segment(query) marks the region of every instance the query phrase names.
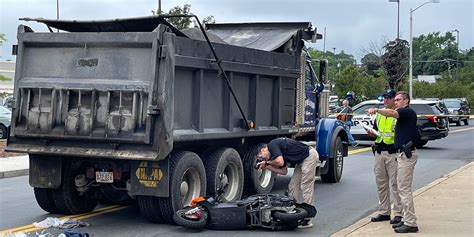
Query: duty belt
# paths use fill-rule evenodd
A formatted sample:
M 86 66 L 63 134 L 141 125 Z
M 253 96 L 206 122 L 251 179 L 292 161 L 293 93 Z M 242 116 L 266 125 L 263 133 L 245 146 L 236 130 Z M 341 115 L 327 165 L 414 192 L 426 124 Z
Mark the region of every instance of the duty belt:
M 390 154 L 392 154 L 397 153 L 397 149 L 394 148 L 394 146 L 380 146 L 376 144 L 378 143 L 375 143 L 375 151 L 379 154 L 381 154 L 382 151 L 386 151 Z

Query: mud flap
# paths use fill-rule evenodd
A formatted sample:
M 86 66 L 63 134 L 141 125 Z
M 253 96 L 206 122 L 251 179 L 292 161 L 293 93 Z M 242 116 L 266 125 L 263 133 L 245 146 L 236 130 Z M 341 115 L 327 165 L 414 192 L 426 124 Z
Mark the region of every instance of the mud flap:
M 50 156 L 30 155 L 29 158 L 30 167 L 29 172 L 29 180 L 30 186 L 38 188 L 59 188 L 61 184 L 61 177 L 62 171 L 61 169 L 62 165 L 62 161 L 61 157 L 54 156 Z
M 133 161 L 131 167 L 131 188 L 130 193 L 132 196 L 141 195 L 145 196 L 168 197 L 169 195 L 169 168 L 168 159 L 163 160 L 155 161 Z

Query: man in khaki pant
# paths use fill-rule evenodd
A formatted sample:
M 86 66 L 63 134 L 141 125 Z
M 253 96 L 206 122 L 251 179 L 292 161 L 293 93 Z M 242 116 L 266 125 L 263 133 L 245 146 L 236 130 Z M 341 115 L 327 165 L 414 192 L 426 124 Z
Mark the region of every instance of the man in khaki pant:
M 374 154 L 375 158 L 374 165 L 374 171 L 378 193 L 379 201 L 379 206 L 377 215 L 371 218 L 371 222 L 390 221 L 391 224 L 395 224 L 401 222 L 402 216 L 402 207 L 397 185 L 397 156 L 394 143 L 396 119 L 392 117 L 387 117 L 377 113 L 373 129 L 378 132 L 376 134 L 370 131 L 372 130 L 367 130 L 368 134 L 376 137 L 374 148 Z M 394 100 L 396 92 L 389 88 L 383 95 L 385 108 L 391 109 L 395 108 Z M 390 220 L 391 215 L 391 195 L 394 206 L 394 218 Z
M 399 194 L 402 202 L 403 212 L 403 221 L 392 226 L 396 233 L 418 232 L 418 227 L 415 214 L 412 191 L 412 184 L 414 168 L 418 159 L 418 151 L 413 147 L 407 147 L 410 142 L 415 145 L 419 144 L 420 138 L 417 125 L 417 115 L 415 111 L 409 107 L 410 101 L 409 93 L 402 91 L 396 93 L 395 102 L 396 110 L 386 109 L 380 109 L 374 108 L 367 111 L 371 114 L 379 113 L 385 116 L 397 118 L 397 122 L 395 128 L 395 149 L 397 149 L 398 155 L 397 160 L 398 164 L 397 177 L 397 182 L 399 190 Z M 410 153 L 405 153 L 406 150 Z
M 258 163 L 259 169 L 268 169 L 278 174 L 286 175 L 288 171 L 288 166 L 295 168 L 294 172 L 289 184 L 289 195 L 294 198 L 299 203 L 306 203 L 314 206 L 314 188 L 316 169 L 319 162 L 319 157 L 317 151 L 313 148 L 298 141 L 286 138 L 278 138 L 269 142 L 269 144 L 259 147 L 257 157 L 263 161 Z M 311 228 L 313 225 L 310 219 L 309 219 L 302 222 L 297 228 Z

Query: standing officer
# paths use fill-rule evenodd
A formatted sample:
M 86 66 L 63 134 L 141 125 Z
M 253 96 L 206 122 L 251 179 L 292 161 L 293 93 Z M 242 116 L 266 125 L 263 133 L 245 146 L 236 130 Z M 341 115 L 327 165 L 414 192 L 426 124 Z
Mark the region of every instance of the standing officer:
M 395 128 L 395 148 L 398 152 L 397 157 L 398 168 L 397 175 L 397 182 L 403 210 L 403 221 L 393 225 L 394 231 L 398 233 L 418 232 L 418 226 L 417 226 L 412 193 L 412 184 L 414 168 L 418 159 L 418 151 L 414 147 L 408 157 L 404 151 L 405 146 L 411 142 L 415 145 L 419 143 L 420 137 L 417 125 L 417 115 L 415 111 L 409 107 L 410 97 L 408 93 L 404 91 L 400 91 L 396 93 L 395 102 L 396 110 L 388 109 L 381 109 L 373 108 L 368 111 L 371 114 L 378 113 L 385 116 L 397 118 L 397 122 Z
M 263 160 L 258 165 L 260 169 L 268 169 L 278 174 L 286 175 L 288 171 L 288 166 L 295 168 L 288 187 L 289 195 L 295 199 L 298 204 L 303 202 L 314 206 L 314 188 L 316 168 L 319 162 L 319 157 L 317 151 L 313 148 L 296 140 L 285 138 L 278 138 L 269 142 L 268 145 L 262 145 L 258 150 L 257 159 Z M 310 219 L 309 219 L 302 222 L 297 228 L 311 228 L 313 225 Z
M 391 208 L 390 196 L 392 196 L 394 204 L 394 218 L 390 222 L 390 224 L 395 224 L 401 222 L 402 216 L 402 207 L 397 185 L 397 169 L 396 150 L 394 146 L 395 140 L 395 127 L 397 119 L 393 117 L 387 117 L 377 112 L 373 129 L 378 132 L 378 136 L 367 129 L 368 134 L 377 137 L 375 141 L 374 150 L 375 159 L 374 164 L 374 172 L 378 191 L 379 203 L 378 214 L 370 219 L 373 222 L 387 221 L 390 220 Z M 396 92 L 389 88 L 383 95 L 384 105 L 386 109 L 395 109 L 395 99 Z

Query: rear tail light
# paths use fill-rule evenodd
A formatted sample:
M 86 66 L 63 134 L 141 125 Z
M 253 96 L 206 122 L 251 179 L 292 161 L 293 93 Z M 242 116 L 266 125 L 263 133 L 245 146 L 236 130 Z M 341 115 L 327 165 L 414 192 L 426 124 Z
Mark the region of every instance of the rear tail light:
M 438 123 L 438 117 L 433 115 L 426 115 L 425 117 L 432 121 L 434 123 Z
M 341 114 L 337 115 L 336 119 L 337 117 L 337 121 L 338 120 L 344 121 L 345 119 L 345 115 Z

